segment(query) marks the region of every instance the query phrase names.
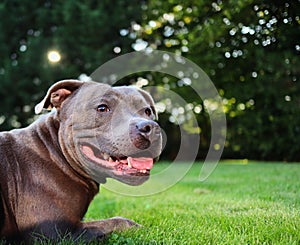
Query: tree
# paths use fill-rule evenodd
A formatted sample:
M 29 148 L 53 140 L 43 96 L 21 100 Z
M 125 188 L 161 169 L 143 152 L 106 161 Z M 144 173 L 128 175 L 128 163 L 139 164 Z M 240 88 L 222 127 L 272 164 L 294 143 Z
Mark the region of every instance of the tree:
M 226 146 L 224 157 L 237 158 L 248 158 L 272 160 L 300 160 L 297 143 L 300 139 L 299 94 L 300 90 L 299 81 L 300 65 L 299 54 L 300 50 L 299 13 L 300 9 L 299 1 L 265 1 L 261 0 L 233 1 L 176 1 L 172 0 L 164 1 L 150 0 L 144 8 L 143 22 L 134 24 L 133 29 L 137 35 L 136 44 L 144 44 L 145 49 L 159 49 L 179 53 L 197 63 L 209 75 L 223 97 L 224 108 L 228 122 L 228 130 Z M 206 110 L 202 110 L 198 115 L 204 146 L 207 150 L 209 139 L 209 123 Z M 198 97 L 192 97 L 188 89 L 184 89 L 194 108 L 205 108 L 203 101 L 199 101 Z M 176 80 L 160 78 L 155 81 L 166 81 L 174 87 L 180 87 Z
M 8 0 L 0 2 L 0 26 L 1 30 L 0 37 L 0 95 L 1 99 L 0 116 L 0 130 L 27 126 L 32 120 L 33 106 L 41 99 L 45 92 L 51 84 L 61 79 L 72 78 L 77 78 L 82 74 L 88 75 L 104 62 L 123 52 L 128 52 L 131 40 L 120 35 L 120 30 L 129 26 L 132 21 L 139 20 L 140 10 L 139 1 L 135 0 L 129 2 L 124 0 L 114 1 L 96 1 L 92 0 L 76 1 L 54 1 L 50 0 L 44 1 L 23 1 Z M 48 59 L 47 55 L 52 49 L 62 56 L 60 62 L 52 63 Z
M 89 74 L 106 61 L 118 55 L 134 50 L 164 50 L 180 54 L 190 59 L 204 69 L 214 83 L 223 99 L 223 108 L 226 114 L 228 126 L 227 137 L 224 154 L 224 158 L 251 158 L 255 159 L 299 161 L 300 121 L 299 107 L 300 39 L 300 1 L 257 0 L 201 1 L 190 0 L 182 1 L 171 0 L 125 1 L 97 1 L 89 0 L 79 1 L 23 1 L 7 0 L 0 3 L 1 30 L 0 37 L 0 94 L 1 98 L 0 117 L 0 130 L 24 126 L 32 121 L 33 106 L 41 99 L 49 85 L 58 80 L 68 78 L 76 78 L 83 74 Z M 181 80 L 169 76 L 151 73 L 128 76 L 122 83 L 134 83 L 139 79 L 146 79 L 150 85 L 161 85 L 177 93 L 187 100 L 188 105 L 184 108 L 184 113 L 195 112 L 200 129 L 184 118 L 178 121 L 189 134 L 201 133 L 201 146 L 198 157 L 205 157 L 210 141 L 210 124 L 207 112 L 209 101 L 203 101 Z M 180 137 L 176 123 L 176 105 L 170 104 L 160 116 L 160 122 L 165 129 L 171 144 L 166 145 L 165 156 L 173 159 L 178 149 L 173 145 L 179 145 Z M 51 50 L 56 50 L 61 56 L 60 62 L 50 63 L 46 53 Z M 184 73 L 182 78 L 188 75 Z

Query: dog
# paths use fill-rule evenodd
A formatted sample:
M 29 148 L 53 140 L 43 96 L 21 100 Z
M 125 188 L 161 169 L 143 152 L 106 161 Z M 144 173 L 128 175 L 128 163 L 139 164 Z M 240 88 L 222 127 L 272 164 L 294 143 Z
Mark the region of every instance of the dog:
M 56 83 L 50 87 L 45 97 L 34 109 L 37 114 L 48 109 L 52 111 L 40 116 L 34 123 L 27 127 L 0 133 L 0 238 L 13 243 L 22 241 L 29 244 L 39 237 L 43 237 L 56 242 L 63 235 L 68 235 L 75 240 L 79 238 L 86 242 L 101 240 L 114 231 L 119 231 L 139 225 L 133 221 L 120 217 L 90 222 L 81 222 L 90 203 L 99 190 L 99 185 L 105 183 L 107 178 L 113 178 L 130 185 L 139 185 L 145 182 L 149 177 L 150 171 L 161 152 L 162 146 L 162 138 L 160 126 L 154 121 L 157 116 L 152 97 L 146 91 L 130 86 L 112 87 L 108 85 L 95 82 L 84 82 L 76 80 L 64 80 Z

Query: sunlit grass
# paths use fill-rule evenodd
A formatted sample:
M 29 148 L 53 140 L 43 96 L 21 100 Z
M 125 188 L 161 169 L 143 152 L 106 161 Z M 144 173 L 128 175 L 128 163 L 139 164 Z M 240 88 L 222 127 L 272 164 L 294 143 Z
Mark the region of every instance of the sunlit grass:
M 300 244 L 300 164 L 243 162 L 237 161 L 225 162 L 219 165 L 210 177 L 204 182 L 199 182 L 198 178 L 201 165 L 196 163 L 186 176 L 178 183 L 168 190 L 155 195 L 143 197 L 133 197 L 123 196 L 101 188 L 101 193 L 95 197 L 85 217 L 85 221 L 103 219 L 115 216 L 123 216 L 142 224 L 144 228 L 128 230 L 124 232 L 112 234 L 103 244 L 296 244 Z M 166 168 L 167 163 L 156 165 L 156 172 Z M 59 244 L 74 244 L 66 239 Z
M 105 243 L 114 244 L 251 244 L 300 244 L 300 238 L 300 165 L 294 164 L 278 164 L 249 162 L 240 164 L 240 162 L 220 164 L 212 175 L 204 182 L 198 182 L 200 167 L 197 163 L 181 182 L 163 193 L 147 197 L 128 197 L 115 194 L 102 188 L 101 194 L 96 197 L 87 214 L 87 219 L 107 218 L 113 216 L 123 216 L 134 220 L 144 226 L 142 229 L 113 234 Z M 163 163 L 160 167 L 164 169 Z

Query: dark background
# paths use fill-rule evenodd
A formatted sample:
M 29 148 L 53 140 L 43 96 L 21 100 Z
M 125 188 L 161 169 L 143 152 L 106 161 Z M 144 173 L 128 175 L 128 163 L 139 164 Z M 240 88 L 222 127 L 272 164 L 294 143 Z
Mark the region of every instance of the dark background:
M 299 147 L 300 141 L 300 77 L 300 4 L 299 0 L 289 1 L 260 1 L 256 0 L 202 1 L 196 0 L 177 1 L 173 0 L 125 1 L 60 0 L 56 1 L 9 0 L 0 2 L 0 131 L 26 126 L 34 120 L 34 107 L 41 99 L 51 84 L 62 79 L 83 77 L 90 74 L 103 63 L 114 57 L 134 50 L 155 49 L 175 52 L 193 61 L 205 71 L 212 80 L 222 97 L 227 120 L 227 138 L 222 158 L 243 158 L 261 160 L 300 161 Z M 180 127 L 191 134 L 201 131 L 201 144 L 198 157 L 205 158 L 210 141 L 210 123 L 205 103 L 178 79 L 161 74 L 145 73 L 122 80 L 122 83 L 133 84 L 139 79 L 146 79 L 149 85 L 161 85 L 178 93 L 186 99 L 189 104 L 184 110 L 183 115 L 194 109 L 200 128 L 196 128 L 186 119 L 180 120 Z M 176 156 L 180 141 L 179 125 L 173 122 L 179 115 L 167 107 L 160 115 L 160 123 L 168 135 L 168 143 L 163 155 L 164 159 L 172 159 Z M 58 63 L 50 62 L 47 56 L 50 50 L 56 50 L 62 56 Z

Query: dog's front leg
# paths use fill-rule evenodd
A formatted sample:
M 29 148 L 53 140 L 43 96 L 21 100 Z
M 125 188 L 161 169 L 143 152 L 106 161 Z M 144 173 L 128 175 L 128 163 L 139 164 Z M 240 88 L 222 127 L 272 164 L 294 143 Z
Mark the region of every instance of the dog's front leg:
M 101 240 L 105 238 L 105 237 L 115 231 L 123 231 L 127 229 L 137 227 L 135 228 L 140 227 L 140 225 L 131 220 L 121 217 L 115 217 L 107 219 L 98 221 L 86 222 L 82 222 L 81 225 L 80 229 L 78 230 L 76 235 L 77 239 L 81 240 L 81 239 L 87 242 L 95 240 Z

